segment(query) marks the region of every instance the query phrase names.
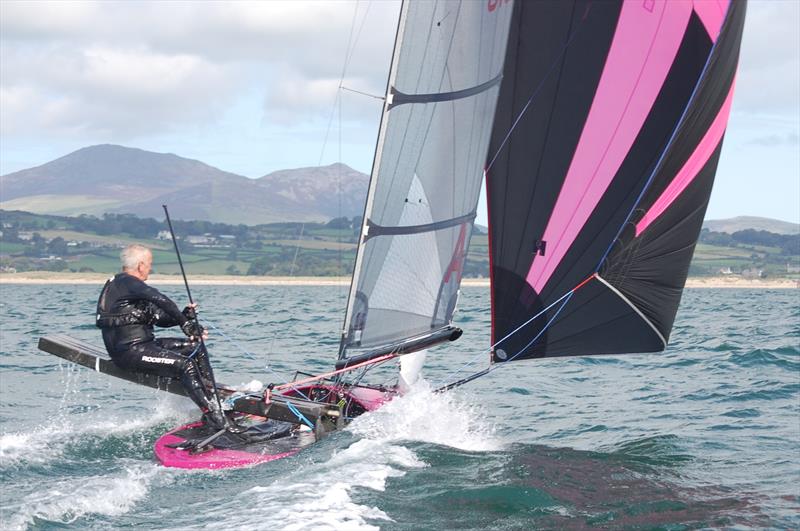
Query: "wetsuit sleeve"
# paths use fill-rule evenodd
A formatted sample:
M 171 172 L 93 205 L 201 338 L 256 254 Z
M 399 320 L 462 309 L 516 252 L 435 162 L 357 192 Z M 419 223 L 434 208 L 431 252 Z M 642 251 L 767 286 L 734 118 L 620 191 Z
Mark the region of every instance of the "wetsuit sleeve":
M 157 319 L 155 325 L 159 327 L 166 328 L 171 327 L 182 324 L 177 321 L 170 315 L 163 311 L 159 311 L 156 313 Z
M 156 289 L 140 281 L 131 282 L 130 291 L 132 296 L 140 300 L 145 300 L 153 304 L 167 315 L 158 319 L 157 325 L 161 327 L 165 327 L 177 325 L 182 325 L 188 320 L 186 318 L 175 303 Z M 166 324 L 172 321 L 172 324 Z

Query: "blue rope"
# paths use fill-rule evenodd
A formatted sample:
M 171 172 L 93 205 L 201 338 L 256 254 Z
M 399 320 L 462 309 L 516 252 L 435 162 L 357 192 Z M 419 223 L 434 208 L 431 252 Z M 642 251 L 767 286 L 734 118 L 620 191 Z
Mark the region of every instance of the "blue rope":
M 563 300 L 564 302 L 554 315 L 532 341 L 522 349 L 515 354 L 507 361 L 511 361 L 517 357 L 535 342 L 549 327 L 575 292 L 575 287 L 543 309 L 485 350 L 481 351 L 473 360 L 468 362 L 460 368 L 450 374 L 447 379 L 449 379 L 462 372 L 468 367 L 475 364 L 477 361 L 478 357 L 490 353 L 493 349 L 531 323 L 553 307 Z M 494 369 L 491 367 L 487 373 Z M 440 383 L 445 379 L 439 379 Z
M 193 352 L 186 357 L 190 360 L 199 352 L 201 345 L 202 344 L 198 343 Z
M 300 420 L 312 429 L 314 429 L 314 425 L 290 402 L 288 400 L 286 403 L 291 412 L 297 416 Z
M 567 297 L 558 309 L 553 316 L 545 325 L 542 329 L 529 343 L 510 358 L 506 362 L 514 361 L 513 360 L 528 349 L 532 344 L 536 342 L 555 320 L 574 294 L 574 289 L 569 292 Z M 493 366 L 490 371 L 497 367 Z

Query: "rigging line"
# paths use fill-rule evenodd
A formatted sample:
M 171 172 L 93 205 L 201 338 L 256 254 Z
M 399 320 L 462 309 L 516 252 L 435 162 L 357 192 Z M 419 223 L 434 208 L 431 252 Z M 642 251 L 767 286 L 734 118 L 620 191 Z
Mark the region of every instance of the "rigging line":
M 286 403 L 290 411 L 300 420 L 305 424 L 312 429 L 314 429 L 314 424 L 309 421 L 289 400 Z
M 257 361 L 256 357 L 237 342 L 231 337 L 225 334 L 223 330 L 207 319 L 204 319 L 209 325 L 225 339 L 241 350 L 242 352 L 255 361 Z M 271 365 L 265 364 L 264 368 L 275 375 L 280 381 L 286 381 L 290 379 L 286 376 L 282 375 L 279 371 L 273 369 Z M 292 387 L 291 389 L 307 400 L 310 400 L 303 392 L 296 388 Z
M 327 125 L 317 166 L 321 166 L 334 117 L 336 114 L 337 104 L 341 97 L 341 89 L 343 80 L 348 66 L 351 53 L 351 46 L 353 42 L 353 37 L 358 11 L 358 0 L 356 2 L 350 27 L 350 31 L 345 51 L 345 55 L 335 97 Z
M 368 93 L 347 87 L 343 85 L 341 85 L 338 87 L 342 90 L 355 93 L 361 95 L 365 96 L 379 100 L 384 101 L 385 97 Z
M 305 222 L 304 221 L 301 225 L 299 234 L 297 238 L 297 244 L 295 248 L 294 254 L 289 273 L 289 278 L 293 278 L 295 269 L 304 231 Z M 269 359 L 274 352 L 274 346 L 278 333 L 278 329 L 276 328 L 270 341 L 270 345 L 265 354 L 265 366 L 269 366 Z M 290 286 L 287 282 L 283 287 L 283 288 L 280 300 L 285 300 Z
M 351 21 L 350 30 L 346 47 L 344 60 L 342 66 L 342 70 L 340 75 L 339 86 L 340 87 L 343 80 L 351 58 L 352 58 L 352 50 L 354 33 L 359 7 L 359 0 L 356 0 L 352 19 Z
M 562 305 L 534 339 L 527 345 L 504 363 L 511 361 L 521 354 L 525 350 L 544 333 L 558 315 L 575 292 L 587 284 L 588 282 L 597 277 L 597 273 L 595 272 L 540 311 L 502 338 L 486 349 L 482 350 L 477 354 L 481 356 L 492 352 L 499 344 L 508 339 L 555 306 L 563 301 Z M 458 369 L 450 374 L 448 378 L 453 376 L 461 372 L 467 367 L 472 365 L 476 362 L 477 356 L 475 356 L 473 360 L 468 362 Z M 480 371 L 486 375 L 493 370 L 494 365 L 490 365 L 490 370 Z M 465 382 L 470 381 L 475 378 L 468 378 Z M 447 389 L 452 384 L 448 384 Z
M 380 357 L 334 371 L 291 382 L 274 387 L 274 390 L 280 390 L 292 387 L 293 386 L 320 380 L 336 375 L 340 375 L 371 364 L 378 364 L 393 358 L 397 355 L 391 353 Z
M 486 168 L 487 173 L 492 166 L 505 146 L 516 127 L 526 113 L 529 107 L 544 86 L 545 83 L 561 61 L 563 57 L 575 38 L 580 33 L 586 19 L 585 16 L 581 21 L 578 27 L 571 35 L 563 46 L 540 82 L 534 90 L 526 103 L 515 119 L 509 130 L 498 148 Z
M 706 76 L 710 63 L 718 44 L 722 39 L 722 31 L 728 18 L 732 4 L 731 2 L 726 8 L 725 18 L 721 28 L 719 36 L 712 46 L 705 63 L 696 83 L 679 119 L 674 128 L 667 143 L 651 173 L 625 219 L 600 260 L 595 268 L 596 272 L 599 272 L 609 253 L 638 207 L 645 194 L 649 189 L 667 154 L 669 152 L 689 110 L 695 100 L 695 96 Z
M 347 70 L 351 61 L 361 34 L 368 16 L 369 11 L 372 5 L 372 2 L 368 2 L 367 7 L 361 20 L 359 28 L 356 33 L 355 38 L 348 41 L 348 50 L 341 77 L 343 81 Z M 356 14 L 358 10 L 358 0 L 356 2 Z M 353 26 L 355 23 L 356 15 L 354 14 Z M 341 80 L 340 82 L 340 88 L 341 86 Z
M 541 336 L 549 327 L 556 319 L 561 312 L 566 306 L 571 299 L 575 292 L 573 289 L 568 295 L 557 310 L 553 316 L 545 325 L 533 339 L 515 354 L 506 361 L 507 362 L 512 361 L 525 351 L 538 340 Z
M 492 352 L 498 345 L 512 336 L 531 323 L 568 296 L 578 288 L 576 287 L 563 295 L 558 299 L 520 325 L 514 330 L 501 339 L 496 342 L 488 348 L 481 351 L 471 360 L 455 371 L 449 374 L 448 378 L 453 377 L 461 372 L 468 367 L 475 364 L 478 357 Z M 585 281 L 578 286 L 579 287 L 585 283 Z
M 342 162 L 342 100 L 341 96 L 338 100 L 338 160 L 339 164 L 337 166 L 337 212 L 340 219 L 342 218 L 342 189 L 341 184 Z M 337 233 L 337 243 L 339 244 L 337 250 L 337 258 L 338 272 L 341 272 L 342 268 L 342 245 L 341 228 Z M 339 291 L 339 296 L 341 296 L 341 288 Z
M 530 342 L 502 364 L 504 366 L 526 351 L 532 344 L 534 344 L 556 319 L 560 313 L 567 304 L 574 294 L 574 290 L 567 293 L 567 296 L 553 316 L 548 321 L 542 329 Z M 446 391 L 475 380 L 490 373 L 499 368 L 499 364 L 492 364 L 485 369 L 460 380 L 436 389 L 433 393 L 437 393 Z

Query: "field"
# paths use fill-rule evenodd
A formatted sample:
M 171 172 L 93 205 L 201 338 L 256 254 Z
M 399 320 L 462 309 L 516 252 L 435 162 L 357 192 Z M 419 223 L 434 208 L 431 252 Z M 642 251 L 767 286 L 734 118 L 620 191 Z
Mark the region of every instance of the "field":
M 356 250 L 356 236 L 361 219 L 349 221 L 345 218 L 326 223 L 278 223 L 246 227 L 194 221 L 175 223 L 186 271 L 201 275 L 299 276 L 350 276 Z M 2 211 L 4 227 L 13 226 L 14 234 L 4 235 L 0 245 L 0 265 L 6 270 L 29 271 L 36 270 L 111 273 L 119 270 L 119 250 L 126 244 L 139 242 L 153 249 L 155 272 L 168 275 L 176 274 L 180 271 L 171 240 L 165 238 L 163 224 L 151 219 L 140 219 L 130 215 L 74 218 Z M 799 278 L 800 255 L 791 247 L 770 245 L 774 238 L 762 242 L 723 244 L 698 243 L 690 270 L 690 276 L 705 277 L 734 274 L 758 278 Z M 467 278 L 487 278 L 489 272 L 488 235 L 476 232 L 472 237 L 463 274 Z M 161 240 L 155 237 L 161 231 Z

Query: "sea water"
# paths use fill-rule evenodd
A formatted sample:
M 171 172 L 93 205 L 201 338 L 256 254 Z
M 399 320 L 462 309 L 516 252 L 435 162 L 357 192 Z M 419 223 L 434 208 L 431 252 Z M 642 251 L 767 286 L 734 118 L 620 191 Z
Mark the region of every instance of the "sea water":
M 431 394 L 430 389 L 486 366 L 489 330 L 488 289 L 465 287 L 456 321 L 466 332 L 458 342 L 429 351 L 423 378 L 410 394 L 356 420 L 349 427 L 290 458 L 246 469 L 222 471 L 187 471 L 163 468 L 154 460 L 152 446 L 159 434 L 198 415 L 187 399 L 143 388 L 77 367 L 35 349 L 39 336 L 61 332 L 101 345 L 92 317 L 100 285 L 0 285 L 0 479 L 0 529 L 110 529 L 136 526 L 152 529 L 532 529 L 597 527 L 685 529 L 715 527 L 800 528 L 800 297 L 795 290 L 687 290 L 667 350 L 661 354 L 549 359 L 515 362 L 446 395 Z M 202 306 L 201 319 L 212 325 L 210 346 L 218 380 L 231 384 L 284 382 L 296 371 L 329 371 L 338 345 L 346 288 L 333 287 L 196 286 L 193 293 Z M 178 285 L 162 289 L 179 301 L 186 299 Z

